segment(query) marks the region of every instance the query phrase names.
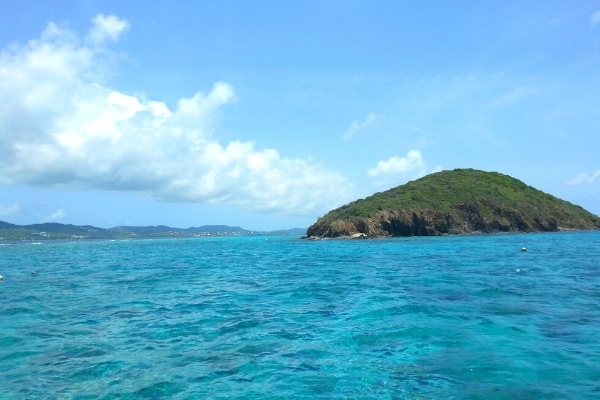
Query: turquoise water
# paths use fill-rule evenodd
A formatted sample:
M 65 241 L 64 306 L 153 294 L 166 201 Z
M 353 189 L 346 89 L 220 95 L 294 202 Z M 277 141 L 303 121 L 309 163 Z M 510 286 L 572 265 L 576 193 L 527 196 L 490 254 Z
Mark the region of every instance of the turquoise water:
M 600 232 L 502 235 L 345 241 L 308 241 L 290 237 L 236 237 L 123 241 L 52 242 L 0 246 L 0 354 L 0 399 L 49 398 L 71 399 L 336 398 L 387 399 L 600 399 Z

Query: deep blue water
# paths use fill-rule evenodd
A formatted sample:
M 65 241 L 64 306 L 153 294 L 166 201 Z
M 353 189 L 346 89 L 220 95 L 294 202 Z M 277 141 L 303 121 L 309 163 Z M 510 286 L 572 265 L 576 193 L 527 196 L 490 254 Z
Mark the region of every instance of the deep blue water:
M 0 246 L 0 360 L 0 399 L 49 398 L 72 399 L 333 398 L 390 399 L 600 399 L 600 232 L 471 236 L 343 241 L 308 241 L 290 237 L 238 237 L 121 241 L 49 242 Z

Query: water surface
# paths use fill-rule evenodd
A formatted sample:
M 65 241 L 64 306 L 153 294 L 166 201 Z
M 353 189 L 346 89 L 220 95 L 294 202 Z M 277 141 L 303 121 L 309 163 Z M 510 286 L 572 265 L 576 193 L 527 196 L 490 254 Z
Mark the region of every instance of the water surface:
M 600 398 L 600 232 L 471 236 L 343 241 L 306 241 L 291 237 L 232 237 L 123 241 L 49 242 L 0 246 L 0 353 L 1 399 L 46 398 L 79 399 L 315 398 L 410 399 L 588 399 Z

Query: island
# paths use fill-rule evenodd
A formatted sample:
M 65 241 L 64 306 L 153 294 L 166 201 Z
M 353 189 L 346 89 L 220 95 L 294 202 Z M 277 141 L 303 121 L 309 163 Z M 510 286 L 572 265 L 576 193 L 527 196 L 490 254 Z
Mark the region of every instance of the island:
M 600 229 L 600 218 L 578 206 L 534 188 L 513 177 L 496 172 L 489 172 L 472 169 L 456 169 L 434 173 L 369 197 L 357 200 L 329 212 L 308 228 L 306 237 L 315 239 L 322 238 L 362 238 L 448 235 L 482 233 L 519 232 L 546 232 L 566 230 L 581 230 Z

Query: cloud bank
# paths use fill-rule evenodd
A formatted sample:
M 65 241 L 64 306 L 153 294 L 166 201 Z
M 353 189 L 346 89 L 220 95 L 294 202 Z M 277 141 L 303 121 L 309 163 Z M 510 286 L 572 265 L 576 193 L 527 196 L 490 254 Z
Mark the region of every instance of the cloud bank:
M 234 89 L 226 82 L 217 82 L 208 93 L 199 92 L 188 98 L 181 98 L 174 109 L 169 109 L 165 103 L 123 93 L 101 85 L 115 55 L 105 46 L 115 41 L 130 27 L 126 20 L 100 14 L 93 19 L 93 26 L 83 40 L 75 33 L 54 23 L 49 23 L 39 39 L 29 41 L 26 45 L 9 47 L 0 53 L 0 128 L 0 184 L 9 185 L 23 184 L 69 188 L 79 190 L 92 189 L 132 192 L 159 200 L 177 202 L 227 203 L 252 211 L 304 215 L 330 208 L 349 195 L 349 185 L 344 177 L 306 160 L 285 158 L 273 149 L 257 150 L 253 142 L 234 141 L 223 145 L 214 138 L 215 118 L 223 106 L 236 100 Z
M 377 166 L 367 171 L 367 175 L 374 180 L 377 185 L 384 185 L 397 184 L 402 180 L 415 179 L 423 176 L 429 173 L 440 171 L 442 167 L 438 166 L 431 171 L 429 171 L 423 158 L 420 151 L 416 150 L 410 150 L 405 157 L 392 156 L 387 160 L 382 160 L 378 161 Z

